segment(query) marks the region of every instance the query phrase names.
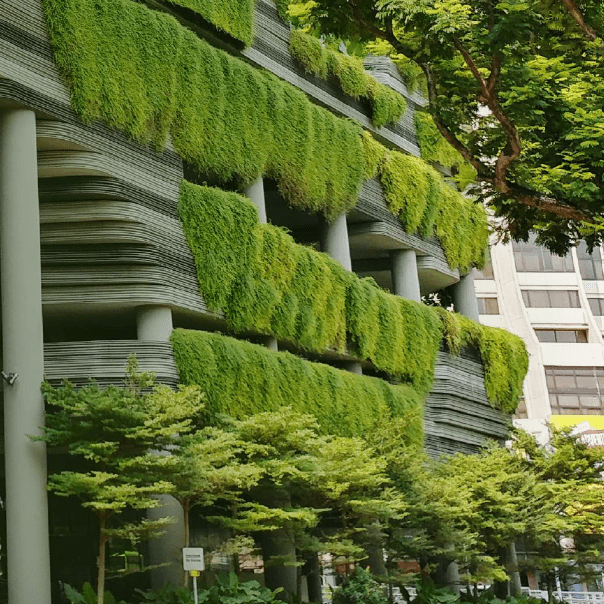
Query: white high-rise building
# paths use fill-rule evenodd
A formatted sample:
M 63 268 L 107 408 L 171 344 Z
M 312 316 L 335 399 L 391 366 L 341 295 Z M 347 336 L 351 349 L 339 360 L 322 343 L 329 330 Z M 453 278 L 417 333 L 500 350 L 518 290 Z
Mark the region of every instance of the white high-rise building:
M 527 243 L 497 244 L 491 248 L 491 259 L 483 271 L 475 273 L 475 286 L 479 305 L 480 319 L 483 324 L 505 328 L 521 336 L 526 343 L 530 358 L 529 370 L 524 386 L 524 399 L 518 409 L 515 424 L 538 437 L 541 443 L 547 440 L 549 422 L 557 427 L 579 426 L 585 437 L 597 445 L 604 436 L 604 341 L 602 335 L 604 327 L 604 275 L 601 250 L 597 248 L 590 255 L 584 243 L 564 257 L 556 256 L 531 241 Z

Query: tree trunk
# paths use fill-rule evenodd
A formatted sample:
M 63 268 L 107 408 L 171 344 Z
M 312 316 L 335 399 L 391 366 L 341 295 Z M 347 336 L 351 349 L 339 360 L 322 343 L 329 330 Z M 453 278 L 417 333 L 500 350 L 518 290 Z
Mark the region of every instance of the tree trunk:
M 322 585 L 321 581 L 320 566 L 318 556 L 316 553 L 312 553 L 307 558 L 307 567 L 308 571 L 307 576 L 307 584 L 309 601 L 318 604 L 322 604 L 323 600 Z
M 264 565 L 265 585 L 272 590 L 282 587 L 283 591 L 279 593 L 278 598 L 284 601 L 289 601 L 297 597 L 297 579 L 296 552 L 294 536 L 292 529 L 284 528 L 263 533 L 260 538 Z M 291 507 L 291 496 L 287 491 L 280 489 L 267 489 L 263 494 L 263 503 L 269 507 L 285 509 Z M 279 558 L 280 562 L 276 564 L 271 564 L 271 558 Z
M 188 501 L 181 502 L 183 513 L 184 542 L 183 547 L 189 547 L 190 541 L 190 527 L 189 520 L 190 502 Z M 186 588 L 190 587 L 189 586 L 189 574 L 186 570 L 183 573 L 183 583 Z
M 105 511 L 101 511 L 98 516 L 99 520 L 99 548 L 97 564 L 98 569 L 97 580 L 97 604 L 104 604 L 104 594 L 106 567 L 106 547 L 107 539 L 105 535 L 105 531 L 107 523 L 107 514 Z
M 507 546 L 507 565 L 511 580 L 510 585 L 511 589 L 510 590 L 512 596 L 519 597 L 522 595 L 522 589 L 520 575 L 518 567 L 518 562 L 516 549 L 514 541 Z

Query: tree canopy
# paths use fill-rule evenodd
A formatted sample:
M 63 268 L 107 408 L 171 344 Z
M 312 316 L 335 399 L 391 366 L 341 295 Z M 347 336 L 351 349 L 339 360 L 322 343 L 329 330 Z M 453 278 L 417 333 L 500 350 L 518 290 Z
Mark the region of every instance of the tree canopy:
M 598 0 L 315 0 L 290 6 L 290 14 L 301 15 L 304 22 L 319 33 L 354 41 L 381 41 L 390 52 L 405 56 L 420 67 L 426 79 L 430 113 L 440 133 L 477 171 L 479 201 L 486 201 L 500 219 L 500 228 L 505 236 L 525 240 L 531 231 L 537 231 L 538 241 L 560 254 L 582 238 L 590 245 L 601 243 L 604 224 L 604 96 L 603 59 L 604 3 Z

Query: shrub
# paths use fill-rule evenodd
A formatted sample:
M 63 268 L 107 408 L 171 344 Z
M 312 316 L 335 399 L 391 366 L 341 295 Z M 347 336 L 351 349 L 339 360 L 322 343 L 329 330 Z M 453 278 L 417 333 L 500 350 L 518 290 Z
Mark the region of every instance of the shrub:
M 317 352 L 329 350 L 348 351 L 392 376 L 402 379 L 421 392 L 427 392 L 432 382 L 437 353 L 444 337 L 452 353 L 457 355 L 463 346 L 472 346 L 479 351 L 484 364 L 487 394 L 494 405 L 509 411 L 515 409 L 527 367 L 527 354 L 522 340 L 506 331 L 482 326 L 456 314 L 398 297 L 383 290 L 371 279 L 361 279 L 324 254 L 297 244 L 282 230 L 271 225 L 258 223 L 256 208 L 250 201 L 236 194 L 183 182 L 179 207 L 179 213 L 197 268 L 201 294 L 210 309 L 223 311 L 231 328 L 240 332 L 254 331 L 289 341 L 305 349 Z M 450 247 L 462 263 L 472 254 L 477 254 L 477 248 L 451 240 Z M 466 219 L 473 229 L 471 214 L 476 206 L 468 203 Z M 452 224 L 457 217 L 445 215 Z M 454 211 L 444 204 L 449 213 Z
M 424 111 L 416 111 L 415 118 L 416 133 L 422 159 L 431 162 L 437 163 L 454 173 L 456 181 L 462 190 L 476 180 L 476 171 L 461 155 L 455 148 L 451 146 L 438 130 L 435 125 L 432 116 L 428 113 Z
M 200 14 L 203 18 L 225 32 L 249 46 L 253 41 L 255 9 L 255 0 L 171 0 L 171 2 Z
M 290 44 L 290 53 L 297 59 L 307 72 L 313 74 L 322 79 L 335 78 L 344 93 L 356 99 L 363 98 L 371 103 L 373 114 L 373 122 L 375 126 L 381 127 L 387 124 L 394 124 L 398 122 L 406 110 L 406 102 L 403 96 L 389 87 L 377 81 L 365 71 L 362 60 L 358 57 L 348 55 L 325 48 L 319 39 L 300 30 L 295 30 L 291 33 Z
M 217 575 L 216 580 L 216 585 L 206 590 L 200 590 L 199 595 L 199 600 L 200 604 L 267 604 L 281 602 L 276 596 L 282 591 L 282 587 L 272 592 L 269 588 L 261 587 L 256 580 L 240 582 L 236 574 L 232 572 Z
M 370 572 L 359 567 L 357 567 L 352 575 L 346 578 L 342 586 L 334 591 L 332 600 L 333 604 L 387 604 L 388 601 L 383 592 L 383 587 L 373 579 Z
M 408 417 L 413 427 L 406 436 L 417 445 L 422 442 L 421 412 L 423 397 L 408 386 L 394 386 L 380 379 L 359 375 L 318 363 L 306 361 L 286 352 L 274 352 L 264 347 L 217 334 L 177 329 L 172 334 L 172 345 L 181 383 L 198 385 L 206 394 L 206 420 L 214 424 L 222 414 L 242 419 L 259 412 L 276 411 L 284 407 L 291 407 L 294 412 L 315 415 L 324 432 L 344 436 L 356 436 L 368 433 L 389 416 Z
M 364 160 L 360 137 L 360 126 L 311 103 L 300 90 L 268 73 L 209 45 L 170 16 L 129 0 L 43 0 L 55 59 L 70 88 L 72 105 L 85 123 L 100 119 L 138 141 L 162 148 L 170 134 L 177 153 L 201 173 L 226 183 L 235 180 L 243 187 L 263 175 L 275 177 L 285 198 L 295 206 L 332 217 L 352 208 L 356 202 L 363 176 Z

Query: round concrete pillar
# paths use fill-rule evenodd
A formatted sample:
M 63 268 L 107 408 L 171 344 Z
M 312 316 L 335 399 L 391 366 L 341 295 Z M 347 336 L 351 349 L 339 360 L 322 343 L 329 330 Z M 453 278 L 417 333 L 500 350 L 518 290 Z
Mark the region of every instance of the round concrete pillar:
M 260 177 L 251 185 L 245 190 L 245 195 L 257 206 L 259 221 L 261 223 L 267 223 L 267 216 L 265 200 L 263 178 Z
M 147 515 L 150 520 L 155 520 L 165 517 L 172 517 L 174 521 L 160 537 L 149 541 L 149 556 L 151 565 L 165 565 L 151 570 L 151 583 L 154 588 L 158 588 L 168 583 L 179 585 L 183 584 L 182 557 L 182 547 L 184 547 L 184 527 L 182 506 L 172 496 L 163 495 L 158 497 L 162 505 L 147 511 Z M 157 306 L 143 306 L 138 308 L 136 314 L 137 336 L 139 341 L 169 341 L 173 329 L 172 312 L 169 307 Z
M 349 372 L 361 375 L 363 374 L 362 363 L 359 361 L 349 361 L 351 362 L 347 362 L 344 366 L 345 370 L 349 371 Z
M 136 309 L 136 315 L 137 337 L 139 341 L 169 341 L 173 329 L 172 312 L 169 307 L 159 306 L 143 306 Z
M 478 304 L 474 287 L 474 281 L 472 271 L 461 278 L 459 282 L 453 286 L 453 296 L 454 308 L 458 313 L 478 322 L 479 318 Z
M 46 448 L 43 442 L 31 442 L 29 435 L 39 434 L 44 422 L 44 403 L 40 388 L 44 373 L 39 210 L 35 113 L 28 110 L 7 110 L 0 113 L 0 227 L 3 371 L 13 375 L 14 383 L 4 383 L 4 435 L 6 478 L 6 501 L 8 584 L 8 599 L 11 604 L 50 604 L 50 565 L 48 520 Z
M 320 246 L 321 244 L 321 250 L 329 255 L 343 266 L 346 270 L 351 271 L 352 267 L 346 218 L 346 214 L 341 214 L 332 222 L 324 221 L 322 226 Z
M 414 250 L 396 250 L 391 253 L 393 293 L 398 296 L 419 302 L 421 301 L 420 287 L 417 266 L 416 254 Z

